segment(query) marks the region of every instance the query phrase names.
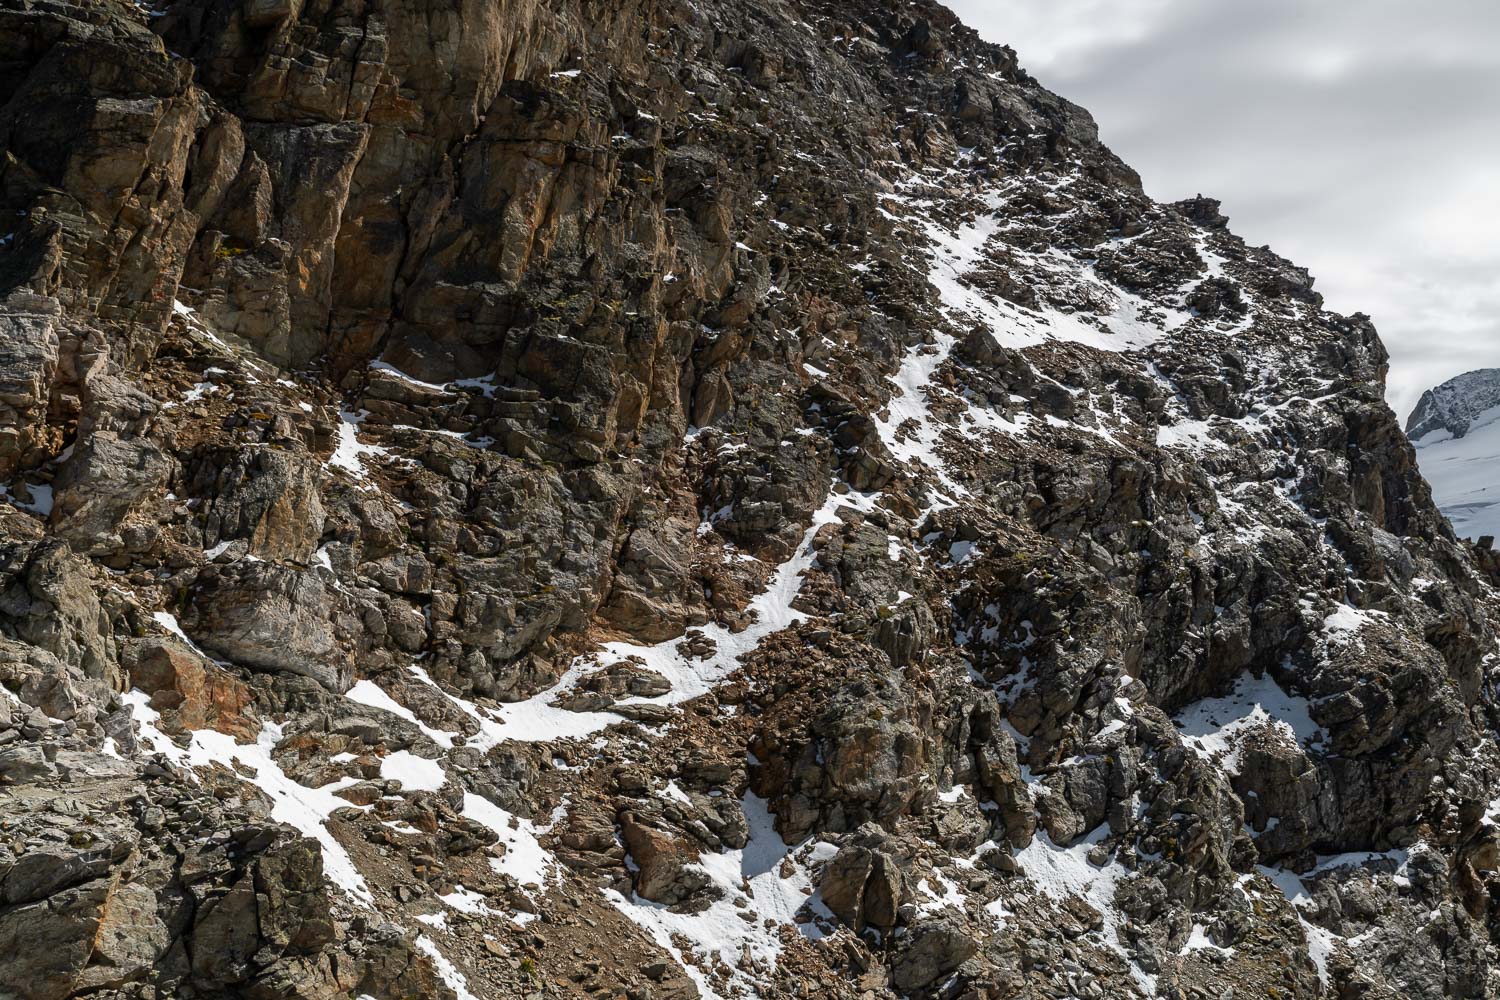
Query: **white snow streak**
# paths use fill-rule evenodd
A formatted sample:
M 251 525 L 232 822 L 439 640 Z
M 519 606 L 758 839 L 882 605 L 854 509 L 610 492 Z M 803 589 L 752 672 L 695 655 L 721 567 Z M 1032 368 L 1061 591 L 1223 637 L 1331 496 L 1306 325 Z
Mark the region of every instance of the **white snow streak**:
M 250 771 L 249 781 L 266 793 L 272 802 L 272 818 L 290 825 L 321 844 L 326 875 L 359 903 L 369 905 L 374 898 L 346 850 L 327 828 L 326 819 L 334 810 L 352 806 L 332 793 L 358 781 L 349 777 L 316 789 L 306 787 L 289 778 L 272 757 L 272 751 L 281 738 L 281 727 L 267 722 L 255 744 L 237 744 L 231 736 L 211 730 L 192 731 L 189 747 L 179 748 L 155 725 L 161 716 L 149 706 L 149 695 L 136 688 L 120 697 L 129 706 L 140 733 L 153 752 L 159 753 L 183 767 L 202 768 L 216 763 L 239 772 Z

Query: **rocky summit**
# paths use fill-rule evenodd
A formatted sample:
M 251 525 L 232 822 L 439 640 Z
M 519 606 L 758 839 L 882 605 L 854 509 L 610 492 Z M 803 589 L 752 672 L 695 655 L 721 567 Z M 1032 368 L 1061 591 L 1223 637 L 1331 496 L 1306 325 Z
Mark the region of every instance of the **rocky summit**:
M 929 0 L 162 0 L 0 0 L 0 997 L 33 1000 L 520 998 L 1430 998 L 1500 996 L 1498 578 L 1441 516 L 1383 391 L 1387 357 L 1368 318 L 1327 312 L 1307 272 L 1234 236 L 1215 200 L 1159 204 L 1100 142 L 1092 120 Z

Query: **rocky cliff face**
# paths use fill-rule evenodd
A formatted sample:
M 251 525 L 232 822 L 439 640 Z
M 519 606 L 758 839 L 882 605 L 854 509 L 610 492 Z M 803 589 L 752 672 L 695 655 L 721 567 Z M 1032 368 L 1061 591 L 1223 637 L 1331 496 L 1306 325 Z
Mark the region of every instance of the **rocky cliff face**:
M 1233 236 L 1213 200 L 1155 204 L 1089 121 L 934 4 L 533 0 L 180 0 L 163 6 L 0 0 L 0 483 L 0 995 L 19 997 L 863 997 L 1465 997 L 1496 994 L 1496 595 L 1436 509 L 1381 390 L 1386 356 L 1368 320 L 1325 312 L 1306 272 Z

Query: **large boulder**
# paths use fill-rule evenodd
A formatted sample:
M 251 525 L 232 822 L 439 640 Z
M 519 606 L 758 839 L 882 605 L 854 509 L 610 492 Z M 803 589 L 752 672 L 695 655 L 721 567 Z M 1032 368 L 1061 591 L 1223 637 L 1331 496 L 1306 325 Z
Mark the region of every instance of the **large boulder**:
M 932 739 L 921 724 L 922 716 L 909 692 L 882 678 L 856 680 L 833 696 L 809 726 L 805 742 L 793 760 L 762 762 L 755 777 L 761 791 L 769 792 L 779 832 L 790 843 L 816 832 L 846 832 L 866 822 L 885 823 L 909 812 L 932 792 L 930 769 L 935 751 Z
M 211 729 L 248 741 L 257 737 L 259 726 L 252 708 L 253 697 L 250 688 L 237 677 L 174 640 L 147 638 L 127 641 L 122 645 L 121 656 L 132 686 L 148 694 L 151 707 L 162 715 L 165 728 L 188 730 Z
M 893 854 L 857 843 L 852 843 L 841 848 L 824 870 L 819 885 L 820 896 L 829 909 L 844 923 L 859 932 L 869 925 L 885 932 L 895 927 L 907 891 L 904 876 Z
M 621 835 L 635 865 L 634 884 L 636 893 L 644 899 L 670 905 L 680 904 L 697 895 L 710 885 L 711 879 L 698 862 L 702 850 L 691 842 L 651 826 L 633 812 L 627 810 L 619 817 Z
M 73 447 L 73 453 L 57 475 L 53 517 L 60 533 L 82 554 L 99 557 L 125 557 L 131 544 L 121 535 L 132 515 L 142 508 L 160 502 L 173 467 L 171 461 L 156 444 L 147 439 L 124 436 L 113 431 L 97 431 Z
M 90 680 L 104 681 L 114 688 L 118 671 L 113 630 L 99 596 L 105 591 L 96 584 L 96 570 L 62 542 L 49 542 L 0 544 L 0 625 L 15 638 L 40 648 Z
M 979 951 L 979 944 L 972 932 L 959 921 L 949 916 L 941 916 L 916 925 L 902 941 L 893 960 L 892 983 L 904 995 L 931 987 L 945 979 Z
M 323 533 L 324 513 L 319 487 L 326 473 L 312 457 L 258 444 L 231 450 L 215 450 L 204 453 L 194 472 L 192 490 L 212 498 L 203 515 L 204 546 L 211 548 L 241 539 L 247 541 L 249 554 L 264 560 L 309 562 Z
M 182 626 L 195 641 L 211 654 L 259 671 L 297 674 L 311 678 L 329 690 L 342 693 L 352 682 L 355 650 L 364 631 L 360 619 L 355 617 L 348 596 L 336 588 L 330 577 L 313 569 L 244 560 L 225 566 L 211 566 L 200 574 L 184 611 Z
M 36 464 L 57 441 L 56 431 L 49 430 L 46 416 L 59 361 L 59 328 L 62 313 L 61 306 L 54 298 L 14 291 L 0 305 L 0 482 L 10 482 L 17 470 Z

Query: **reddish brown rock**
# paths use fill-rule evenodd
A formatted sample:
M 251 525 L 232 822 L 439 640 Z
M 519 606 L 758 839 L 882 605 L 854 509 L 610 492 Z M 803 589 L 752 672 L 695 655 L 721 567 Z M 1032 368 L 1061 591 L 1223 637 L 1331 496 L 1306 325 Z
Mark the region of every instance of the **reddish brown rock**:
M 708 886 L 710 880 L 698 865 L 700 850 L 693 845 L 642 823 L 634 813 L 626 812 L 620 818 L 621 834 L 635 868 L 634 884 L 636 893 L 645 899 L 668 904 L 682 903 Z
M 252 741 L 259 735 L 260 725 L 253 709 L 253 694 L 245 683 L 227 671 L 172 640 L 144 639 L 127 643 L 121 658 L 128 664 L 130 684 L 149 694 L 151 707 L 161 713 L 165 728 L 186 730 L 211 729 L 230 735 L 241 741 Z

